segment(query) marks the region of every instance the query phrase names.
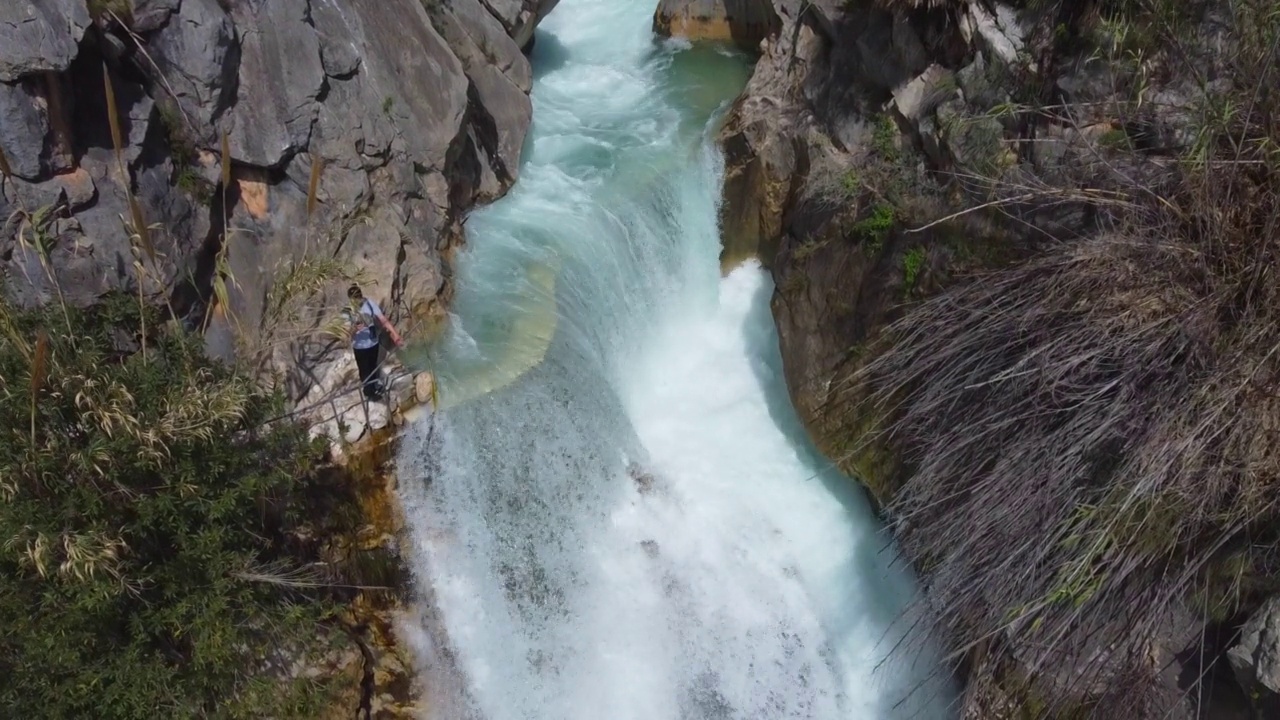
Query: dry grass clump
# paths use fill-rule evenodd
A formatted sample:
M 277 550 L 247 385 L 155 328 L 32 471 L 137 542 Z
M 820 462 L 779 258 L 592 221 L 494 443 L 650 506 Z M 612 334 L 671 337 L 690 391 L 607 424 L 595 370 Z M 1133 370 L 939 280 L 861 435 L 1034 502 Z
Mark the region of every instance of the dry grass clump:
M 915 10 L 916 9 L 938 9 L 950 7 L 961 7 L 966 4 L 965 0 L 876 0 L 880 5 L 890 10 L 905 9 Z
M 970 279 L 917 306 L 889 329 L 885 352 L 862 371 L 876 389 L 869 411 L 891 413 L 885 436 L 904 453 L 905 470 L 885 509 L 905 549 L 928 572 L 927 604 L 959 656 L 994 642 L 1017 658 L 1049 710 L 1097 703 L 1096 715 L 1134 717 L 1132 704 L 1101 701 L 1120 684 L 1130 698 L 1145 694 L 1172 653 L 1198 642 L 1202 621 L 1238 620 L 1280 577 L 1280 277 L 1280 51 L 1280 13 L 1262 3 L 1227 2 L 1235 17 L 1229 84 L 1206 94 L 1193 141 L 1159 187 L 1128 187 L 1124 209 L 1090 240 L 1060 243 L 1033 261 Z

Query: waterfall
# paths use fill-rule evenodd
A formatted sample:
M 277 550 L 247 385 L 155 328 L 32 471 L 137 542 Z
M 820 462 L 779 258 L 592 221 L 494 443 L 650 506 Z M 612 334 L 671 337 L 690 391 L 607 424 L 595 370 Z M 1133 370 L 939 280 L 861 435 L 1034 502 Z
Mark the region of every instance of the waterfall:
M 936 660 L 916 641 L 891 654 L 907 629 L 913 582 L 854 482 L 837 474 L 810 448 L 785 392 L 769 303 L 771 280 L 756 263 L 720 277 L 717 211 L 723 167 L 713 139 L 717 120 L 749 76 L 747 61 L 732 53 L 653 39 L 651 0 L 564 0 L 540 30 L 535 48 L 534 121 L 519 181 L 509 196 L 469 218 L 467 247 L 457 257 L 457 290 L 449 336 L 432 354 L 441 394 L 439 410 L 409 428 L 398 461 L 401 492 L 413 539 L 409 554 L 423 596 L 421 645 L 432 716 L 441 720 L 734 720 L 951 717 L 952 688 L 933 676 Z

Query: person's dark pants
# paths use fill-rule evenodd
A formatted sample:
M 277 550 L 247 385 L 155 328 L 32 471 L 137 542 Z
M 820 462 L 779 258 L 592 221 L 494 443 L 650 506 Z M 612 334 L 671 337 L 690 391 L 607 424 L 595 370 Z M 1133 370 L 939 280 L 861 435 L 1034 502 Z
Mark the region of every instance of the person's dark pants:
M 378 372 L 380 348 L 376 345 L 369 348 L 353 348 L 355 357 L 365 396 L 372 398 L 376 398 L 380 395 L 382 390 Z

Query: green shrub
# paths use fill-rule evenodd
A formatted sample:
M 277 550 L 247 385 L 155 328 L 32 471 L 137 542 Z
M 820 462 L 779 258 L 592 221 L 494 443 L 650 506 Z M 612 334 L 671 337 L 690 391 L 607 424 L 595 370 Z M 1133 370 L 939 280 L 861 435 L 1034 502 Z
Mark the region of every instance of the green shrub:
M 896 219 L 896 213 L 894 208 L 887 204 L 881 203 L 873 206 L 870 213 L 865 217 L 854 224 L 853 233 L 861 242 L 865 244 L 872 254 L 878 253 L 893 226 Z
M 887 115 L 882 115 L 875 124 L 872 134 L 872 148 L 885 160 L 891 163 L 898 161 L 901 153 L 898 146 L 899 130 L 892 118 Z
M 924 265 L 925 257 L 925 252 L 923 248 L 916 247 L 911 249 L 903 256 L 903 261 L 904 281 L 905 291 L 909 293 L 915 286 L 919 278 L 919 274 Z
M 55 309 L 19 311 L 0 300 L 0 575 L 0 704 L 11 718 L 122 718 L 311 716 L 325 693 L 310 681 L 281 683 L 267 667 L 268 662 L 295 659 L 316 646 L 333 599 L 314 589 L 316 582 L 298 582 L 300 567 L 318 554 L 303 528 L 326 494 L 308 482 L 319 452 L 296 423 L 262 425 L 282 409 L 281 399 L 262 393 L 246 378 L 204 357 L 197 341 L 163 325 L 159 315 L 126 298 L 111 298 L 93 310 Z

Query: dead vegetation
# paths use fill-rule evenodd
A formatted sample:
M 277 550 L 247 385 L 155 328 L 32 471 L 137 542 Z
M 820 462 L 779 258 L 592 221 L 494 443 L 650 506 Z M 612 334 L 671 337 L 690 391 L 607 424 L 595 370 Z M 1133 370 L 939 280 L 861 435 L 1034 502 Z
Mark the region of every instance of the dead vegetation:
M 1088 188 L 1102 183 L 1118 192 L 1095 204 L 1101 228 L 1084 239 L 1058 237 L 1032 260 L 970 277 L 910 309 L 884 335 L 883 351 L 853 379 L 876 388 L 863 412 L 890 417 L 880 437 L 901 451 L 904 462 L 884 509 L 907 552 L 927 572 L 927 604 L 958 658 L 998 647 L 1025 671 L 1022 692 L 1032 716 L 1163 717 L 1172 705 L 1155 691 L 1175 652 L 1202 649 L 1204 627 L 1235 627 L 1266 594 L 1280 589 L 1280 277 L 1280 6 L 1255 0 L 1215 2 L 1227 42 L 1216 48 L 1224 72 L 1214 80 L 1190 62 L 1199 56 L 1161 0 L 1112 3 L 1101 18 L 1143 34 L 1148 60 L 1189 63 L 1177 71 L 1197 79 L 1201 94 L 1185 118 L 1187 142 L 1173 151 L 1144 142 L 1145 92 L 1116 105 L 1124 135 L 1106 140 L 1111 159 L 1091 164 Z M 1200 673 L 1182 691 L 1195 695 L 1219 658 L 1206 653 Z M 1126 171 L 1136 166 L 1159 168 L 1138 185 Z

